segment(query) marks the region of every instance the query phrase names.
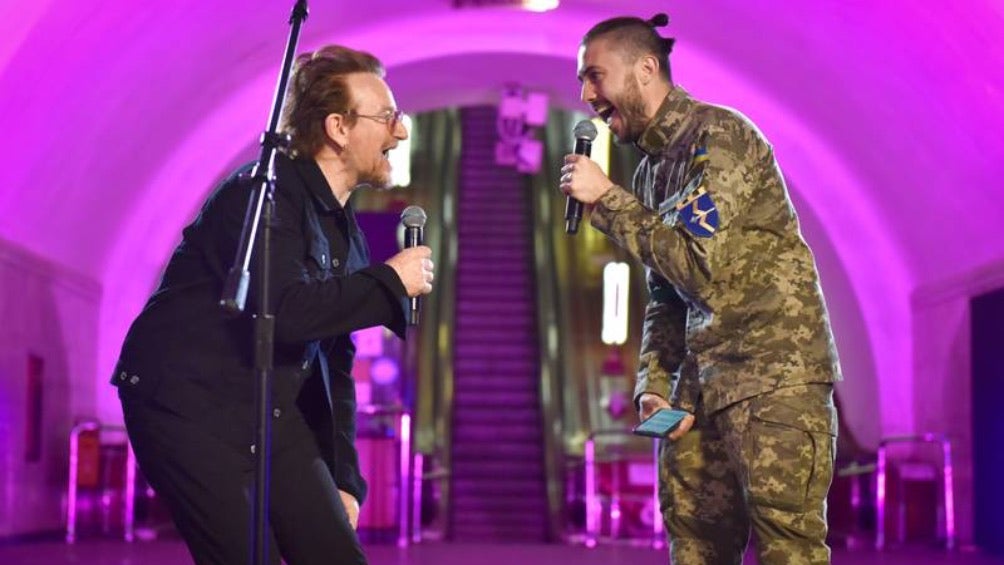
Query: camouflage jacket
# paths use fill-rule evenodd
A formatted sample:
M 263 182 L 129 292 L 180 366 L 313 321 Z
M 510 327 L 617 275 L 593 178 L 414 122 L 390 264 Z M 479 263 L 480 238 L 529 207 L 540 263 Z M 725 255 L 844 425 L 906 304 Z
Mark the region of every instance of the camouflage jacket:
M 650 295 L 646 309 L 635 398 L 648 391 L 669 399 L 674 406 L 694 412 L 699 396 L 709 413 L 746 398 L 789 385 L 840 380 L 839 365 L 813 257 L 803 238 L 772 148 L 748 120 L 736 111 L 699 102 L 675 86 L 637 143 L 645 155 L 634 174 L 632 193 L 615 185 L 596 204 L 590 222 L 646 266 Z

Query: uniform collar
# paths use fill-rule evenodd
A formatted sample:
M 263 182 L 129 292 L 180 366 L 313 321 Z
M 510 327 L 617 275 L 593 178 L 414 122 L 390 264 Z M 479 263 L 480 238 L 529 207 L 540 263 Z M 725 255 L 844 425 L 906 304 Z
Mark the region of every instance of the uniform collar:
M 682 126 L 688 117 L 695 103 L 694 99 L 681 87 L 674 84 L 652 119 L 637 141 L 636 146 L 646 154 L 654 156 L 660 153 L 663 148 L 671 144 L 683 130 Z

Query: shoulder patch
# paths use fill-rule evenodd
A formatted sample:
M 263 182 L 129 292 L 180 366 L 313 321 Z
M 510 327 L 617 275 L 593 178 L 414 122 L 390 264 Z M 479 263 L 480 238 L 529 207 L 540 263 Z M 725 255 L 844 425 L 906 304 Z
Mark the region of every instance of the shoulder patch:
M 685 199 L 675 205 L 679 219 L 687 231 L 698 237 L 711 238 L 719 227 L 719 217 L 717 209 L 710 195 L 704 187 L 700 187 Z
M 691 148 L 691 155 L 686 169 L 683 195 L 686 197 L 694 193 L 703 181 L 704 171 L 709 160 L 707 148 L 707 134 L 705 133 L 700 136 L 699 144 Z

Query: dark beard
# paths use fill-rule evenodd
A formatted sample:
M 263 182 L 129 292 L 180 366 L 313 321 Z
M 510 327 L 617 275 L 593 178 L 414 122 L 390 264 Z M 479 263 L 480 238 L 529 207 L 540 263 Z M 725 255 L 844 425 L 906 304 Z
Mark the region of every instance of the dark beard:
M 619 144 L 633 144 L 640 138 L 647 126 L 644 102 L 639 88 L 633 76 L 628 76 L 625 81 L 624 90 L 620 103 L 616 105 L 626 129 L 624 138 L 617 138 Z

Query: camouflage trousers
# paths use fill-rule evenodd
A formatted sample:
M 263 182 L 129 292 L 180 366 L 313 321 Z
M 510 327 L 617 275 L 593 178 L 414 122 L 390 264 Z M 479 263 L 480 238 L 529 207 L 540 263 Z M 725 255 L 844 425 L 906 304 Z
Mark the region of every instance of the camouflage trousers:
M 761 565 L 830 563 L 830 551 L 827 545 L 826 498 L 832 477 L 836 438 L 836 412 L 832 401 L 832 384 L 810 384 L 783 388 L 738 402 L 709 416 L 699 405 L 694 427 L 676 442 L 662 441 L 660 460 L 660 504 L 669 539 L 671 562 L 678 565 L 719 564 L 740 564 L 752 530 L 756 535 L 756 552 Z

